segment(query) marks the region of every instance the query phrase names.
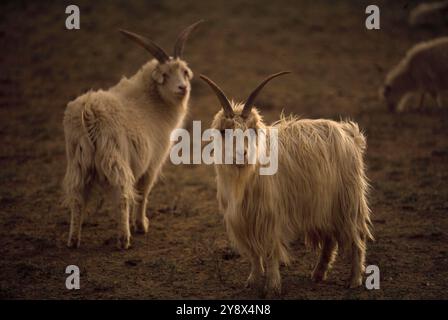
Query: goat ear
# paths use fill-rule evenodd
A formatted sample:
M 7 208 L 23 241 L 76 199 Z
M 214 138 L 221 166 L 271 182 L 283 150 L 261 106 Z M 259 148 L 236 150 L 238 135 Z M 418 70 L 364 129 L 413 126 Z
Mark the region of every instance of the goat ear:
M 156 68 L 152 73 L 152 79 L 158 83 L 159 84 L 163 84 L 164 82 L 164 78 L 163 74 L 160 70 Z
M 194 73 L 189 69 L 187 69 L 188 76 L 189 80 L 193 79 L 194 75 Z

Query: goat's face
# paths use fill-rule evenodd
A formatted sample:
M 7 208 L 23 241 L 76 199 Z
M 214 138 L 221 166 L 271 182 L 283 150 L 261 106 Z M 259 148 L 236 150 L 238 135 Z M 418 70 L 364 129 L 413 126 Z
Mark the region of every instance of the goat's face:
M 222 149 L 223 163 L 230 163 L 224 159 L 232 159 L 231 165 L 218 165 L 218 170 L 227 170 L 230 175 L 237 172 L 239 177 L 243 173 L 249 173 L 255 170 L 258 155 L 266 150 L 261 150 L 264 144 L 259 142 L 265 137 L 265 133 L 259 129 L 265 128 L 261 117 L 253 105 L 256 98 L 265 85 L 273 79 L 279 76 L 290 73 L 285 71 L 271 75 L 261 82 L 252 92 L 244 104 L 237 104 L 230 102 L 218 85 L 208 78 L 202 75 L 200 76 L 210 87 L 214 92 L 220 102 L 222 108 L 216 115 L 213 122 L 212 127 L 220 131 L 223 138 L 225 138 Z M 233 143 L 233 148 L 225 148 L 225 143 Z
M 243 171 L 252 172 L 255 168 L 257 158 L 259 150 L 257 146 L 259 129 L 264 128 L 262 118 L 256 109 L 252 108 L 250 112 L 247 116 L 242 116 L 243 104 L 237 104 L 232 102 L 233 116 L 229 116 L 221 109 L 215 116 L 212 124 L 212 128 L 217 130 L 221 133 L 222 141 L 222 156 L 223 164 L 219 165 L 221 170 L 232 171 L 238 171 L 239 175 Z M 231 160 L 231 164 L 224 164 L 226 157 Z M 240 134 L 241 140 L 235 137 Z
M 410 75 L 409 71 L 409 67 L 406 61 L 400 62 L 398 66 L 393 69 L 386 77 L 384 85 L 380 92 L 380 98 L 386 102 L 388 108 L 390 112 L 395 112 L 401 108 L 400 103 L 405 95 L 409 92 L 417 89 L 416 83 Z
M 184 60 L 182 60 L 184 46 L 190 34 L 202 21 L 202 19 L 181 31 L 175 43 L 172 57 L 161 47 L 153 41 L 138 34 L 124 30 L 120 30 L 121 33 L 133 41 L 147 50 L 157 61 L 157 63 L 151 75 L 157 85 L 159 93 L 165 101 L 176 105 L 182 102 L 188 100 L 190 92 L 190 82 L 193 76 L 192 72 L 189 68 Z
M 164 99 L 174 103 L 178 103 L 183 100 L 189 98 L 191 87 L 190 81 L 193 77 L 193 73 L 184 60 L 177 59 L 171 59 L 164 63 L 158 63 L 153 72 L 152 75 L 153 80 L 157 83 L 159 92 Z

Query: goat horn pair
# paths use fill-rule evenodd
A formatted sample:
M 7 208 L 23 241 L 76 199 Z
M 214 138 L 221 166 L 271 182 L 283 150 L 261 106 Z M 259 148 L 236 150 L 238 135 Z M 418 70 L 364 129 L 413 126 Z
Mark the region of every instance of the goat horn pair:
M 170 58 L 164 49 L 163 49 L 153 41 L 149 39 L 132 32 L 122 29 L 118 29 L 121 33 L 144 48 L 150 53 L 161 63 L 167 62 Z M 184 29 L 179 35 L 176 41 L 174 48 L 174 58 L 182 58 L 184 46 L 190 34 L 203 20 L 200 20 Z
M 291 73 L 290 71 L 283 71 L 269 76 L 258 85 L 252 92 L 249 96 L 245 104 L 244 105 L 243 110 L 240 117 L 247 118 L 254 104 L 256 98 L 266 84 L 273 79 L 279 76 Z M 218 85 L 204 75 L 200 75 L 200 78 L 204 80 L 211 88 L 215 93 L 218 98 L 223 109 L 224 113 L 227 118 L 231 118 L 234 117 L 234 112 L 230 103 L 224 92 L 220 89 Z

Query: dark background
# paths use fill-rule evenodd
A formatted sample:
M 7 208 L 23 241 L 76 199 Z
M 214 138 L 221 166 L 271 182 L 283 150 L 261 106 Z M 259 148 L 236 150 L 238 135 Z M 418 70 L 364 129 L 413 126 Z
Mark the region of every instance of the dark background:
M 110 209 L 106 206 L 90 216 L 84 224 L 81 249 L 72 251 L 65 247 L 68 230 L 68 211 L 61 206 L 61 183 L 65 168 L 65 157 L 62 118 L 66 103 L 91 88 L 107 88 L 117 82 L 122 75 L 130 76 L 150 58 L 147 53 L 118 34 L 117 28 L 125 28 L 147 35 L 170 51 L 180 29 L 200 19 L 207 20 L 188 42 L 184 55 L 195 73 L 189 118 L 185 123 L 189 129 L 192 120 L 202 120 L 204 129 L 218 109 L 216 98 L 197 77 L 201 72 L 215 80 L 231 96 L 241 100 L 268 74 L 287 69 L 295 73 L 270 83 L 256 103 L 268 122 L 276 120 L 282 111 L 312 118 L 350 118 L 358 122 L 368 137 L 367 164 L 372 187 L 371 203 L 376 241 L 368 244 L 367 264 L 377 264 L 381 271 L 381 290 L 344 289 L 349 267 L 344 256 L 338 258 L 327 282 L 317 285 L 311 282 L 310 275 L 317 256 L 298 242 L 293 246 L 295 259 L 291 266 L 282 268 L 284 299 L 395 299 L 447 298 L 448 257 L 447 252 L 448 171 L 447 108 L 389 114 L 378 98 L 378 90 L 386 74 L 414 43 L 448 33 L 446 28 L 409 28 L 407 21 L 408 12 L 420 1 L 374 1 L 381 8 L 381 31 L 369 31 L 364 28 L 365 8 L 371 1 L 199 1 L 174 1 L 3 1 L 0 6 L 0 64 L 0 298 L 19 298 L 255 298 L 255 292 L 243 286 L 249 271 L 248 262 L 230 249 L 215 198 L 216 189 L 213 168 L 205 165 L 175 166 L 167 162 L 162 176 L 149 198 L 150 231 L 147 235 L 134 237 L 132 249 L 123 253 L 115 249 L 115 227 Z M 65 266 L 76 263 L 81 269 L 81 291 L 65 290 Z M 65 6 L 76 3 L 81 9 L 81 30 L 65 30 Z

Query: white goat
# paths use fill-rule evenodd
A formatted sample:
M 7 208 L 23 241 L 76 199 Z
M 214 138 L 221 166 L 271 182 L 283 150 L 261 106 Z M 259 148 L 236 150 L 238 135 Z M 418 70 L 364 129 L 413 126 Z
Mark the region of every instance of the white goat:
M 168 153 L 170 145 L 169 137 L 172 130 L 180 126 L 187 112 L 190 90 L 190 84 L 193 74 L 182 57 L 184 45 L 190 33 L 201 21 L 183 30 L 179 35 L 174 48 L 174 56 L 170 57 L 163 49 L 150 40 L 128 31 L 120 30 L 123 34 L 143 47 L 156 58 L 144 65 L 135 75 L 128 79 L 123 77 L 118 84 L 106 90 L 91 91 L 68 103 L 64 118 L 64 129 L 66 145 L 67 168 L 64 180 L 65 202 L 71 210 L 71 218 L 68 242 L 68 247 L 79 247 L 83 217 L 91 189 L 98 185 L 112 192 L 118 208 L 118 248 L 127 249 L 130 245 L 130 220 L 137 232 L 146 233 L 148 229 L 148 220 L 146 216 L 147 197 L 159 173 Z
M 388 106 L 391 111 L 401 110 L 410 93 L 417 92 L 421 94 L 421 101 L 420 106 L 423 102 L 424 93 L 430 93 L 440 107 L 442 106 L 442 96 L 443 92 L 448 90 L 448 37 L 442 37 L 430 41 L 419 43 L 409 50 L 399 64 L 390 71 L 385 80 L 385 84 L 380 93 L 381 97 L 386 100 Z
M 336 254 L 337 246 L 348 249 L 352 254 L 350 288 L 361 285 L 365 259 L 366 239 L 372 237 L 370 230 L 370 212 L 367 201 L 368 183 L 365 176 L 363 154 L 366 147 L 366 140 L 355 122 L 337 122 L 329 120 L 312 120 L 282 117 L 279 121 L 269 126 L 265 125 L 258 111 L 253 106 L 254 100 L 265 84 L 273 78 L 286 73 L 282 72 L 268 77 L 252 93 L 245 104 L 230 102 L 220 88 L 208 78 L 201 76 L 210 86 L 216 94 L 223 109 L 216 114 L 212 127 L 222 132 L 226 129 L 265 129 L 268 136 L 271 128 L 277 129 L 278 137 L 278 172 L 273 175 L 258 175 L 260 163 L 240 165 L 216 165 L 218 202 L 223 213 L 228 234 L 231 241 L 241 253 L 251 260 L 251 272 L 247 281 L 247 286 L 256 286 L 263 295 L 273 290 L 278 295 L 281 290 L 280 262 L 288 263 L 289 258 L 288 249 L 290 243 L 303 233 L 306 243 L 312 247 L 321 249 L 320 258 L 311 277 L 316 281 L 324 280 Z M 263 282 L 263 273 L 267 276 Z
M 425 3 L 422 3 L 417 6 L 410 12 L 409 19 L 409 23 L 411 26 L 428 25 L 439 25 L 444 23 L 447 24 L 448 22 L 448 1 L 444 0 L 446 1 L 441 1 Z

